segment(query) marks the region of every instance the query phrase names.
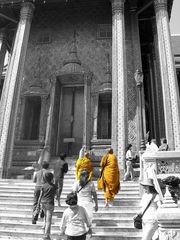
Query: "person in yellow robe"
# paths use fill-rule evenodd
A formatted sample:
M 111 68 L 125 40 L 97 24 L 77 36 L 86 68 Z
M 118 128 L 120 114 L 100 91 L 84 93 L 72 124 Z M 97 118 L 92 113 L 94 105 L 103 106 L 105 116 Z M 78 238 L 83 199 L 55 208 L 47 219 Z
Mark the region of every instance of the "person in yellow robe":
M 78 159 L 76 163 L 76 177 L 78 181 L 80 178 L 80 174 L 82 170 L 87 170 L 89 174 L 89 180 L 93 179 L 92 178 L 93 172 L 93 168 L 92 161 L 91 161 L 89 152 L 85 152 L 84 157 Z
M 113 150 L 111 147 L 109 150 L 108 148 L 108 153 L 103 156 L 100 163 L 101 170 L 102 172 L 103 186 L 105 201 L 105 207 L 108 207 L 110 202 L 112 202 L 113 201 L 115 196 L 118 192 L 120 189 L 120 172 L 119 170 L 117 158 L 113 152 Z

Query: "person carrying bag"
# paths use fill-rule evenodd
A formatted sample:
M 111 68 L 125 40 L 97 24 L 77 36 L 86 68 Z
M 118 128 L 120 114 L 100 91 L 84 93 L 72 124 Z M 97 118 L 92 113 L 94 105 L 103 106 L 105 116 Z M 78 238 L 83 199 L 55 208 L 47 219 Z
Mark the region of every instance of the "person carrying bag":
M 155 188 L 153 181 L 153 179 L 146 179 L 140 183 L 143 186 L 144 192 L 142 196 L 141 205 L 141 213 L 134 217 L 134 227 L 140 229 L 142 228 L 142 239 L 140 240 L 152 240 L 153 236 L 157 238 L 158 236 L 158 223 L 157 219 L 156 214 L 158 208 L 161 204 L 160 196 Z
M 144 210 L 143 213 L 140 213 L 136 215 L 133 219 L 134 223 L 134 227 L 137 229 L 142 229 L 142 218 L 144 214 L 154 199 L 156 195 L 154 195 L 151 199 L 147 206 Z
M 94 182 L 89 179 L 89 174 L 87 170 L 83 170 L 81 171 L 80 180 L 75 182 L 73 186 L 72 190 L 78 194 L 78 205 L 79 205 L 85 208 L 89 217 L 91 223 L 92 223 L 93 217 L 93 213 L 94 211 L 98 211 L 98 201 L 95 187 Z

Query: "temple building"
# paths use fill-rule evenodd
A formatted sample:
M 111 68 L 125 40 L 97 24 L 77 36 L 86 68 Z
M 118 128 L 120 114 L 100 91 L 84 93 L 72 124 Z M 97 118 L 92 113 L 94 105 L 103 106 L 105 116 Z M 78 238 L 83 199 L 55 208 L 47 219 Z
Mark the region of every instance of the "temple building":
M 166 137 L 171 150 L 180 150 L 180 107 L 179 90 L 170 34 L 169 22 L 173 0 L 42 0 L 0 0 L 0 91 L 1 95 L 0 108 L 0 177 L 9 177 L 13 166 L 23 166 L 37 160 L 42 149 L 48 152 L 50 159 L 65 151 L 69 156 L 77 156 L 83 144 L 97 156 L 104 154 L 106 148 L 112 146 L 122 169 L 124 165 L 125 147 L 130 142 L 137 153 L 145 145 L 147 131 L 150 139 L 155 138 L 159 145 L 161 137 Z M 5 56 L 8 57 L 8 64 L 3 69 Z

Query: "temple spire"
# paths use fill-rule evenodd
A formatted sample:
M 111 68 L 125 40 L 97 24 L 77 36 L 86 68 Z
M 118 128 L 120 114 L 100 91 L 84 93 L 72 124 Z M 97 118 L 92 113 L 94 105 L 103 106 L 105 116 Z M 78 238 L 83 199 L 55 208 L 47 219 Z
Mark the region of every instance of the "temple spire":
M 76 35 L 76 30 L 74 30 L 72 43 L 70 47 L 68 59 L 63 62 L 63 65 L 72 64 L 70 63 L 75 63 L 81 65 L 81 61 L 79 59 L 77 55 L 77 50 Z

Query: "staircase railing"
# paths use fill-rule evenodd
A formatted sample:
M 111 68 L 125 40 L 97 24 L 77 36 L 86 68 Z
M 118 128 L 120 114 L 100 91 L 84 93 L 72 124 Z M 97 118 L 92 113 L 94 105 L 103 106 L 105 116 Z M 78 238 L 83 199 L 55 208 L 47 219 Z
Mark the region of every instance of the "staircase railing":
M 155 186 L 155 188 L 157 191 L 159 195 L 161 201 L 163 201 L 163 196 L 158 180 L 157 175 L 154 168 L 152 167 L 150 167 L 149 172 L 150 175 L 149 178 L 152 178 Z
M 143 181 L 145 178 L 149 178 L 153 179 L 155 187 L 155 188 L 159 194 L 161 202 L 163 200 L 163 196 L 158 180 L 157 176 L 157 172 L 156 172 L 154 164 L 153 164 L 148 167 L 148 171 L 147 169 L 145 169 L 147 166 L 145 168 L 144 164 L 143 157 L 144 151 L 140 151 L 139 153 L 140 163 L 140 172 L 139 181 Z

